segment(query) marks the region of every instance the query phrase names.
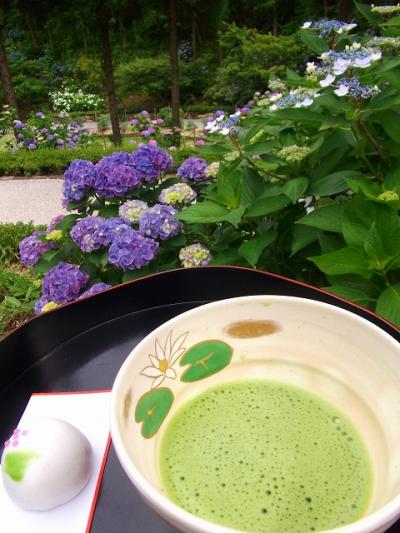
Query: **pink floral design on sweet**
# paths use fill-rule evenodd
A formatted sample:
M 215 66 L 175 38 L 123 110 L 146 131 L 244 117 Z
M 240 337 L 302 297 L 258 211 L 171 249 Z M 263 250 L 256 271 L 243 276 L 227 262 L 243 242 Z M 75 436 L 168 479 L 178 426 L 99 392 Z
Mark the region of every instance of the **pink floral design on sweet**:
M 25 436 L 29 433 L 28 432 L 27 430 L 22 430 L 18 428 L 14 429 L 10 438 L 4 442 L 4 447 L 7 448 L 11 446 L 13 447 L 17 447 L 19 446 L 21 437 Z

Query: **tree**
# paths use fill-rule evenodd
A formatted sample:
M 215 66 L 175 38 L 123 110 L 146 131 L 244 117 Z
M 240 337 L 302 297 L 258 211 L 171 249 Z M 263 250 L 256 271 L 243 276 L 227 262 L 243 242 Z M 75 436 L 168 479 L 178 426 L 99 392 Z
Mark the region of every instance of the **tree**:
M 118 108 L 115 88 L 110 40 L 109 31 L 110 11 L 104 0 L 98 0 L 98 15 L 99 33 L 101 44 L 105 83 L 108 99 L 108 107 L 111 121 L 113 136 L 113 141 L 115 145 L 121 145 L 121 136 L 118 112 Z
M 170 35 L 170 53 L 171 75 L 171 96 L 172 122 L 173 126 L 178 127 L 180 126 L 180 99 L 179 76 L 178 44 L 177 13 L 177 5 L 176 0 L 169 0 L 169 13 Z
M 0 7 L 0 75 L 1 83 L 3 88 L 5 100 L 6 104 L 16 109 L 17 109 L 17 105 L 13 83 L 7 57 L 4 38 L 4 24 L 5 16 L 4 9 Z

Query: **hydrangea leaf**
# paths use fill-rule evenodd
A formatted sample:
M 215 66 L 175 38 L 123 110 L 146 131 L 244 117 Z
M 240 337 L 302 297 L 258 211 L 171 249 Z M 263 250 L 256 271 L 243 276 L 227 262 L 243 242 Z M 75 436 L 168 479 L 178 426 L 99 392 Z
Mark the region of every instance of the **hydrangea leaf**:
M 181 381 L 186 382 L 194 382 L 208 377 L 218 372 L 227 366 L 231 361 L 233 350 L 231 346 L 224 342 L 219 340 L 208 340 L 199 343 L 188 349 L 180 361 L 180 366 L 191 365 L 186 370 L 181 377 Z
M 145 393 L 138 402 L 135 412 L 135 421 L 138 423 L 142 422 L 141 434 L 145 438 L 152 438 L 157 432 L 169 412 L 173 402 L 174 397 L 172 391 L 167 388 L 158 388 Z

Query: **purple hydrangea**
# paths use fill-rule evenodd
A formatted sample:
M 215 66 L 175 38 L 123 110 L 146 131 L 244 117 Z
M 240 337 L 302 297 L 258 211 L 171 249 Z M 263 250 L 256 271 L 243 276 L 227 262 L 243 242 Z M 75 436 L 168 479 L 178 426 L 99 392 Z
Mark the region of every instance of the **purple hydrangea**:
M 157 146 L 146 144 L 148 145 L 142 144 L 132 155 L 135 167 L 143 180 L 150 183 L 154 182 L 156 179 L 160 177 L 161 173 L 168 171 L 171 167 L 172 163 L 172 159 L 170 155 Z
M 185 180 L 202 181 L 208 178 L 206 177 L 205 171 L 208 165 L 206 161 L 202 158 L 195 157 L 191 157 L 186 160 L 180 166 L 177 171 L 177 175 L 181 178 Z
M 44 116 L 45 116 L 43 112 L 36 112 L 35 115 L 37 118 L 44 118 Z
M 139 269 L 149 264 L 156 256 L 160 245 L 153 239 L 145 237 L 139 232 L 130 228 L 116 235 L 109 249 L 109 263 L 115 265 L 124 270 L 130 270 Z
M 34 310 L 35 314 L 40 314 L 44 305 L 48 303 L 49 302 L 49 298 L 46 296 L 41 296 L 36 302 L 34 306 Z
M 100 282 L 95 284 L 91 287 L 91 288 L 82 293 L 78 298 L 78 300 L 82 299 L 83 298 L 88 297 L 93 295 L 104 291 L 105 290 L 110 288 L 111 286 L 110 284 L 102 283 L 104 282 Z
M 19 245 L 19 248 L 21 263 L 27 266 L 34 266 L 42 257 L 43 253 L 51 249 L 51 244 L 39 240 L 36 238 L 40 235 L 44 235 L 46 233 L 37 231 L 31 235 L 22 239 Z
M 62 304 L 75 300 L 81 291 L 86 285 L 89 278 L 88 274 L 80 271 L 78 266 L 70 263 L 61 262 L 53 268 L 44 276 L 42 284 L 42 296 L 47 297 L 47 301 L 51 301 Z
M 101 196 L 106 198 L 121 197 L 127 192 L 139 186 L 141 182 L 141 174 L 136 170 L 132 154 L 124 152 L 118 152 L 109 156 L 103 157 L 96 165 L 96 180 L 95 184 L 96 192 Z
M 105 246 L 104 240 L 101 235 L 100 230 L 104 222 L 104 218 L 97 216 L 88 216 L 77 221 L 70 232 L 70 236 L 77 246 L 84 252 L 89 253 L 102 247 Z
M 23 129 L 25 128 L 25 124 L 22 121 L 18 120 L 14 120 L 13 123 L 15 128 L 18 129 Z
M 127 230 L 131 229 L 129 223 L 128 225 L 127 220 L 121 217 L 113 217 L 105 220 L 101 226 L 99 230 L 99 239 L 101 239 L 105 246 L 107 246 L 112 243 L 115 237 L 119 234 Z
M 86 192 L 95 186 L 96 170 L 94 165 L 89 161 L 77 159 L 72 162 L 64 173 L 63 192 L 63 198 L 64 200 L 63 205 L 69 202 L 82 200 Z
M 53 217 L 50 222 L 48 226 L 47 225 L 46 233 L 49 233 L 54 230 L 56 225 L 64 219 L 64 215 L 58 215 L 54 217 Z
M 182 230 L 182 224 L 175 217 L 177 210 L 170 206 L 160 204 L 156 204 L 144 212 L 139 219 L 139 227 L 142 234 L 157 239 L 166 240 L 179 234 Z

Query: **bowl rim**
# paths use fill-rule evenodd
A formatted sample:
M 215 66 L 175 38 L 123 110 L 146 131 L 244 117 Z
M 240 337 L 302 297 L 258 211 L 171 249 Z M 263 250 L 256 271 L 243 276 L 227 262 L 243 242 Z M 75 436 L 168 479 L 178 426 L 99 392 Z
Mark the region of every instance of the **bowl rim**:
M 215 301 L 193 308 L 178 315 L 163 323 L 146 335 L 130 352 L 121 366 L 114 381 L 111 392 L 110 423 L 112 441 L 119 461 L 125 472 L 141 495 L 157 513 L 165 517 L 173 523 L 178 523 L 190 528 L 196 533 L 247 533 L 240 530 L 231 529 L 208 521 L 190 513 L 174 503 L 165 496 L 159 493 L 153 486 L 139 471 L 130 457 L 124 445 L 118 426 L 118 395 L 125 372 L 131 361 L 147 342 L 149 338 L 155 336 L 161 331 L 169 328 L 177 322 L 197 313 L 203 313 L 205 309 L 222 307 L 230 303 L 253 302 L 271 300 L 298 303 L 323 309 L 334 314 L 350 319 L 364 327 L 370 329 L 390 343 L 394 349 L 400 350 L 400 345 L 390 334 L 371 322 L 355 313 L 334 305 L 304 297 L 268 294 L 233 297 Z M 317 531 L 314 533 L 372 533 L 383 527 L 388 527 L 400 514 L 400 493 L 387 503 L 372 513 L 356 521 L 333 529 Z

